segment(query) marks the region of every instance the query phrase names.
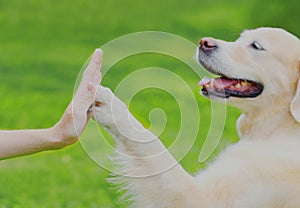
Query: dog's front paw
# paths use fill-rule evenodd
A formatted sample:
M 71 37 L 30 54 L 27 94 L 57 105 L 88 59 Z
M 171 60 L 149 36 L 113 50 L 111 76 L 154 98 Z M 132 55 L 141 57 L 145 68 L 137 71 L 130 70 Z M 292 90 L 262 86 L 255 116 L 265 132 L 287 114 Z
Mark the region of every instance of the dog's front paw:
M 97 91 L 95 101 L 95 105 L 99 107 L 99 106 L 104 105 L 110 104 L 114 95 L 113 93 L 109 88 L 101 86 L 100 84 L 97 89 Z
M 109 126 L 113 125 L 112 105 L 114 97 L 115 97 L 112 91 L 108 88 L 102 86 L 98 86 L 96 96 L 94 105 L 93 110 L 94 110 L 93 117 L 98 123 L 105 127 L 109 127 Z
M 136 124 L 136 126 L 141 126 L 134 118 L 130 113 L 127 107 L 120 99 L 116 97 L 110 89 L 102 86 L 99 86 L 97 90 L 96 99 L 95 103 L 93 107 L 94 111 L 94 118 L 97 122 L 108 130 L 115 135 L 127 135 L 128 129 L 136 129 L 137 127 L 133 128 L 132 123 Z

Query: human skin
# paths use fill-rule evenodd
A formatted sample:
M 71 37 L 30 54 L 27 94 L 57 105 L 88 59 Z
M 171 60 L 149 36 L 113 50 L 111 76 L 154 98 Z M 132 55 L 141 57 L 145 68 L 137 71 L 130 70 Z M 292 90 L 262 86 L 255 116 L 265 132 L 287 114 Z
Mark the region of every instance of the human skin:
M 94 103 L 97 89 L 96 87 L 100 82 L 101 78 L 100 69 L 102 62 L 102 49 L 96 49 L 87 67 L 84 72 L 79 86 L 73 98 L 66 109 L 60 120 L 53 126 L 49 128 L 41 129 L 8 130 L 0 130 L 0 160 L 8 158 L 31 154 L 47 150 L 60 149 L 76 142 L 84 130 L 90 118 L 91 107 Z

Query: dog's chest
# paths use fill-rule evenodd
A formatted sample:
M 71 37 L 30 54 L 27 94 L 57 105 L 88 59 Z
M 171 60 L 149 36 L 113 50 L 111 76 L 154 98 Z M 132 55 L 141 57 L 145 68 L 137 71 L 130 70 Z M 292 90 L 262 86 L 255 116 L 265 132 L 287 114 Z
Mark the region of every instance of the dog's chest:
M 300 194 L 300 151 L 298 151 L 300 144 L 297 140 L 270 143 L 270 141 L 244 142 L 243 141 L 229 148 L 219 155 L 217 160 L 204 171 L 197 176 L 197 182 L 201 195 L 205 195 L 210 203 L 209 207 L 220 208 L 230 207 L 245 208 L 261 207 L 268 208 L 300 207 L 299 192 Z

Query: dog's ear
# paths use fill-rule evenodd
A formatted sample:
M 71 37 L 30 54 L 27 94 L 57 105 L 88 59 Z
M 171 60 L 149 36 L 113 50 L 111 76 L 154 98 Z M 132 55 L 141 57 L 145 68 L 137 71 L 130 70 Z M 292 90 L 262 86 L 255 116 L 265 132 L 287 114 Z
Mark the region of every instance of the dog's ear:
M 299 78 L 297 86 L 295 95 L 290 105 L 290 111 L 295 120 L 299 123 L 300 123 L 300 78 Z M 300 60 L 298 63 L 298 69 L 300 72 Z

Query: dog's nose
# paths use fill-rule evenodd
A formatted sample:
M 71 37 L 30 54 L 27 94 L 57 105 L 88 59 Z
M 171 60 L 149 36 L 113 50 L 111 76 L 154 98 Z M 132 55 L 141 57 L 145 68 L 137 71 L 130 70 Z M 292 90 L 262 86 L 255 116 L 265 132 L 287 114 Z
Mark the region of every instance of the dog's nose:
M 217 48 L 217 44 L 215 40 L 211 38 L 204 38 L 199 41 L 200 49 L 204 51 L 211 51 Z

